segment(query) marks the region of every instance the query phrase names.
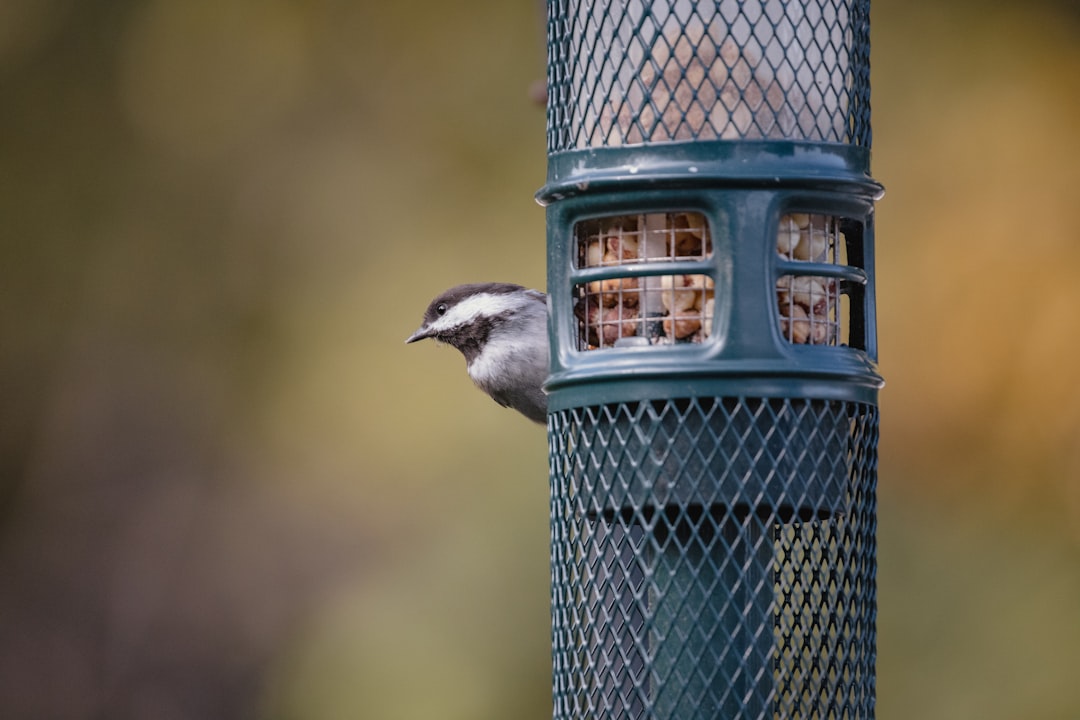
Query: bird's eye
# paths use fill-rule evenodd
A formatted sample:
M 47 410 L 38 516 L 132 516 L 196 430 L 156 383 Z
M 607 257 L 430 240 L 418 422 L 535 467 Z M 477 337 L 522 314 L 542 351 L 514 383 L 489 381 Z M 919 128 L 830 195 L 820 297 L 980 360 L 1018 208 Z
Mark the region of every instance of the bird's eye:
M 448 309 L 448 305 L 445 303 L 440 303 L 436 308 L 437 314 L 441 316 L 445 314 Z

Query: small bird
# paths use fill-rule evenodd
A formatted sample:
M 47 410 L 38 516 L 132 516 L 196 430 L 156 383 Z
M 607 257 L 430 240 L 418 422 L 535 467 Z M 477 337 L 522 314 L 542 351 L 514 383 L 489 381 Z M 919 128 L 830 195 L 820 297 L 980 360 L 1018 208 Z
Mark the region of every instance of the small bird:
M 455 347 L 464 355 L 469 375 L 475 384 L 502 406 L 512 408 L 537 423 L 546 423 L 547 398 L 542 388 L 549 371 L 548 307 L 546 293 L 509 283 L 477 283 L 457 286 L 442 293 L 431 302 L 425 313 L 422 326 L 405 341 L 409 344 L 428 337 Z

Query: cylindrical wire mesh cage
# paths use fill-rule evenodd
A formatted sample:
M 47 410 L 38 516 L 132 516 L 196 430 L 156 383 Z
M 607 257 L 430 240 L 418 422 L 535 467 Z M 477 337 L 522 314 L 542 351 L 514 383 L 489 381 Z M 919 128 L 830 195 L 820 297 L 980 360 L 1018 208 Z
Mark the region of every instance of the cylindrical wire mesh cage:
M 549 151 L 669 141 L 723 139 L 793 139 L 864 146 L 870 145 L 869 100 L 869 0 L 721 0 L 712 3 L 693 0 L 591 2 L 587 0 L 551 0 L 549 4 Z
M 547 206 L 552 358 L 549 392 L 554 714 L 555 718 L 870 718 L 874 714 L 876 451 L 878 434 L 873 205 L 882 189 L 869 175 L 869 0 L 549 1 L 548 183 L 538 196 Z
M 595 406 L 557 412 L 551 418 L 553 497 L 553 602 L 556 717 L 684 718 L 865 717 L 872 715 L 874 692 L 874 483 L 877 412 L 873 406 L 837 401 L 727 397 L 704 397 Z

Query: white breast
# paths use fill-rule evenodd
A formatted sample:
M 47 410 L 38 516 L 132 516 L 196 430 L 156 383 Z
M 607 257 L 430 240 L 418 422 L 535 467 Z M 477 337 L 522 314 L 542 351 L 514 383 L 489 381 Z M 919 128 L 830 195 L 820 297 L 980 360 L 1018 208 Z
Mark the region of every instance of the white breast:
M 541 386 L 548 376 L 549 356 L 546 309 L 544 305 L 535 302 L 535 307 L 528 307 L 506 324 L 493 331 L 482 351 L 469 365 L 468 372 L 475 384 L 502 404 L 518 410 L 530 418 L 542 422 L 546 407 L 546 399 Z

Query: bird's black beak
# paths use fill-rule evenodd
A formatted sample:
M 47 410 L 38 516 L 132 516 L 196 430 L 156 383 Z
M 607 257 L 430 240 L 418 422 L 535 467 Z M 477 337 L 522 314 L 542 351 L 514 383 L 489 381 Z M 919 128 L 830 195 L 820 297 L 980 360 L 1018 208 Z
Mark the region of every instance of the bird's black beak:
M 412 343 L 427 338 L 432 337 L 433 333 L 425 326 L 423 326 L 406 339 L 406 344 Z

